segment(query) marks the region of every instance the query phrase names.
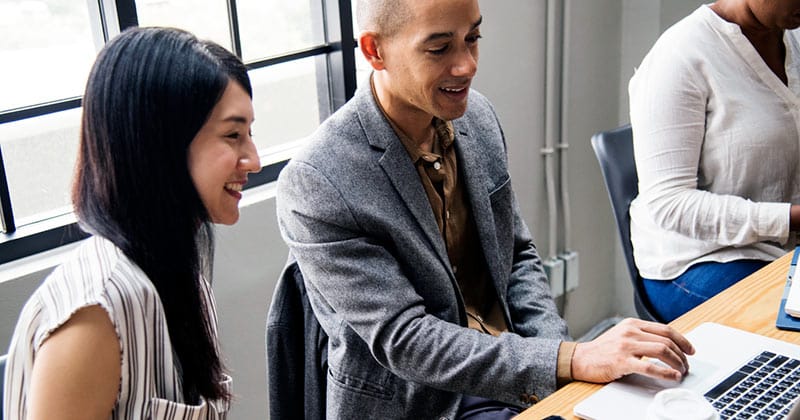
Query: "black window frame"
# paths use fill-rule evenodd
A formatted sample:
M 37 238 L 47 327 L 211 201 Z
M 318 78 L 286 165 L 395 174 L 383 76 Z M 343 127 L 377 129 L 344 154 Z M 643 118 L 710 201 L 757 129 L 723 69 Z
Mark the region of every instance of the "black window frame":
M 338 109 L 354 95 L 356 88 L 355 40 L 354 36 L 351 0 L 308 0 L 321 9 L 322 22 L 315 22 L 315 28 L 324 32 L 324 43 L 303 49 L 246 63 L 249 71 L 309 57 L 317 57 L 318 69 L 326 70 L 318 73 L 317 88 L 320 101 L 320 119 L 322 120 Z M 78 227 L 73 213 L 61 215 L 22 226 L 16 226 L 1 148 L 0 149 L 0 264 L 6 263 L 81 240 L 89 236 Z M 81 97 L 76 97 L 0 112 L 0 124 L 36 117 L 81 107 Z M 139 26 L 135 0 L 114 0 L 120 31 L 132 26 Z M 249 176 L 248 189 L 275 181 L 280 171 L 288 161 L 267 162 L 258 174 Z M 241 45 L 236 0 L 226 0 L 227 4 L 233 51 L 237 56 L 241 57 Z M 102 11 L 104 0 L 97 0 L 101 13 L 100 17 L 105 40 L 108 41 L 107 15 Z

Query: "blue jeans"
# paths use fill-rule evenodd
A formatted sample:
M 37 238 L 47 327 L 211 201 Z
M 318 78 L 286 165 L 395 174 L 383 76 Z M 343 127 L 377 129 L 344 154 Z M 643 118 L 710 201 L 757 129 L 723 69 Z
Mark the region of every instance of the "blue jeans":
M 737 260 L 725 263 L 711 262 L 704 262 L 693 265 L 683 274 L 672 280 L 657 280 L 643 279 L 645 291 L 656 313 L 667 322 L 671 321 L 768 264 L 770 262 L 755 260 Z

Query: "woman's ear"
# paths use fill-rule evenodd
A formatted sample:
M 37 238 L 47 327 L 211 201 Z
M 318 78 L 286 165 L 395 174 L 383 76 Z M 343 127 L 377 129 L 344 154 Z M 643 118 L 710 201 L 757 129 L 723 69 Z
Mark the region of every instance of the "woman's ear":
M 359 37 L 359 47 L 366 60 L 371 66 L 375 70 L 377 71 L 385 69 L 385 63 L 383 57 L 383 52 L 380 43 L 380 38 L 377 33 L 369 31 L 363 31 Z

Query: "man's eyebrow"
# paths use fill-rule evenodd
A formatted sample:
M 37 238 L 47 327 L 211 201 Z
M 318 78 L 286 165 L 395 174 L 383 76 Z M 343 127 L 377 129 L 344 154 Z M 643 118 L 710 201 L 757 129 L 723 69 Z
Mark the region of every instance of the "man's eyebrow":
M 454 32 L 443 32 L 439 33 L 434 33 L 428 36 L 422 43 L 427 43 L 435 41 L 441 39 L 448 39 L 454 36 Z M 483 18 L 481 15 L 476 22 L 472 24 L 470 28 L 470 32 L 474 30 L 481 25 Z

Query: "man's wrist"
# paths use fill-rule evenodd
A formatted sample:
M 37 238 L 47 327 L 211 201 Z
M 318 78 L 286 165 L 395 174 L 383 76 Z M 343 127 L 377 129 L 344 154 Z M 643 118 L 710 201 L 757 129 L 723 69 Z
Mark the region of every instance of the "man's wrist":
M 564 341 L 560 343 L 557 359 L 557 386 L 560 387 L 572 382 L 573 378 L 572 373 L 572 358 L 578 343 L 573 342 Z

